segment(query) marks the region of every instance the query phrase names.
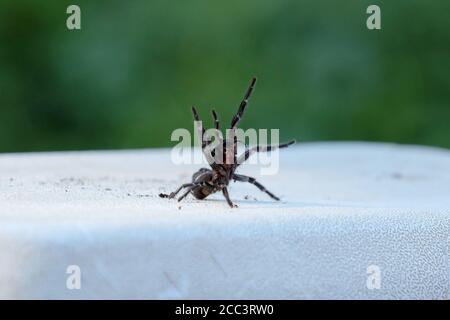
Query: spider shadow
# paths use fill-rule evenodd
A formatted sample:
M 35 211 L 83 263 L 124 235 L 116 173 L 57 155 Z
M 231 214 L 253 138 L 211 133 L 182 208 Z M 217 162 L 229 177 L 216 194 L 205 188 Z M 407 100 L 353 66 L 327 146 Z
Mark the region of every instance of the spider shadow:
M 284 201 L 283 199 L 279 201 L 268 200 L 248 199 L 238 199 L 233 201 L 240 208 L 272 208 L 305 208 L 309 207 L 326 208 L 336 208 L 361 207 L 358 204 L 344 203 L 326 201 L 322 202 L 300 201 Z M 190 200 L 196 203 L 208 202 L 211 203 L 222 203 L 228 208 L 229 208 L 226 200 L 218 198 L 216 199 L 210 198 L 208 199 L 200 200 L 194 199 Z
M 238 208 L 242 207 L 243 208 L 247 207 L 248 208 L 261 208 L 266 207 L 278 208 L 285 207 L 286 202 L 282 200 L 280 201 L 269 200 L 247 199 L 234 199 L 233 202 L 234 204 L 238 205 Z M 211 199 L 197 200 L 193 200 L 197 203 L 207 202 L 214 203 L 223 203 L 228 209 L 229 207 L 225 199 L 217 199 L 209 198 Z M 248 205 L 250 206 L 245 206 Z

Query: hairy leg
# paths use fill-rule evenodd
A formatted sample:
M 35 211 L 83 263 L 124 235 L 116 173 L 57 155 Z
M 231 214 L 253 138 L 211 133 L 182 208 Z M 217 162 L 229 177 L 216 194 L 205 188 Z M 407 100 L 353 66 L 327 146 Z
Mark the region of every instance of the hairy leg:
M 187 191 L 181 196 L 179 197 L 177 201 L 179 202 L 187 196 L 197 185 L 192 185 L 194 186 L 189 187 Z
M 174 198 L 181 190 L 188 187 L 191 187 L 195 184 L 193 183 L 184 183 L 186 184 L 182 184 L 178 189 L 173 192 L 171 192 L 168 196 L 161 194 L 160 193 L 160 197 L 166 197 L 170 199 Z
M 234 205 L 229 196 L 229 194 L 227 189 L 226 187 L 222 189 L 223 194 L 228 204 L 231 208 L 237 207 L 238 206 Z
M 201 140 L 202 145 L 202 149 L 207 145 L 207 141 L 204 140 L 205 130 L 206 132 L 202 122 L 202 129 L 199 133 Z M 196 108 L 193 105 L 192 110 L 194 121 L 199 122 L 201 122 L 199 115 Z
M 231 122 L 231 129 L 236 128 L 243 115 L 243 114 L 248 103 L 248 101 L 251 95 L 255 85 L 257 79 L 254 77 L 251 82 L 249 87 L 242 101 L 241 102 L 237 113 L 233 118 Z
M 272 198 L 275 200 L 279 201 L 280 199 L 272 193 L 269 191 L 261 184 L 252 177 L 247 176 L 243 175 L 235 174 L 234 173 L 233 178 L 236 181 L 244 182 L 248 182 L 256 186 L 258 189 L 267 194 Z
M 215 129 L 220 130 L 220 124 L 217 114 L 213 108 L 212 113 L 215 124 Z
M 287 143 L 281 144 L 280 145 L 256 146 L 250 149 L 247 149 L 238 159 L 236 164 L 239 165 L 245 162 L 248 158 L 255 153 L 260 152 L 269 152 L 274 150 L 279 149 L 285 148 L 295 143 L 295 140 L 292 140 Z

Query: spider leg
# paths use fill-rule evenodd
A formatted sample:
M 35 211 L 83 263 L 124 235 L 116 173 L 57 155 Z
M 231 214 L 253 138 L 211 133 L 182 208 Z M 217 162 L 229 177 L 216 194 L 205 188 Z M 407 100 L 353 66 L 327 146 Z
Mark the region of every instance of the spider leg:
M 191 187 L 195 184 L 193 183 L 184 183 L 186 184 L 182 184 L 176 191 L 169 193 L 171 194 L 167 197 L 170 199 L 174 198 L 182 189 L 187 187 Z
M 212 115 L 213 117 L 215 130 L 218 131 L 219 131 L 217 134 L 219 135 L 215 135 L 215 139 L 220 138 L 222 141 L 222 138 L 220 134 L 220 120 L 219 122 L 218 116 L 215 110 L 213 108 L 212 110 Z M 208 154 L 205 154 L 206 158 L 211 160 L 213 161 L 215 160 L 216 152 L 217 151 L 215 148 L 211 150 L 211 155 L 213 159 L 208 158 Z M 206 142 L 206 146 L 210 145 L 213 141 L 210 136 L 208 139 Z M 208 162 L 211 164 L 211 163 L 209 160 Z M 220 145 L 220 140 L 219 143 Z
M 232 130 L 233 134 L 233 165 L 236 166 L 237 160 L 237 137 L 235 133 L 235 131 L 234 129 Z
M 188 188 L 188 189 L 183 195 L 179 197 L 177 201 L 179 202 L 187 196 L 197 185 L 196 184 L 192 186 Z
M 240 121 L 243 115 L 249 99 L 252 93 L 256 83 L 256 77 L 254 77 L 251 81 L 250 85 L 244 97 L 239 106 L 238 112 L 236 114 L 233 118 L 231 122 L 231 126 L 233 137 L 233 164 L 237 164 L 237 138 L 235 134 L 235 129 Z
M 201 138 L 201 143 L 202 151 L 207 161 L 210 165 L 215 162 L 214 161 L 214 151 L 213 149 L 210 153 L 209 150 L 205 150 L 205 148 L 211 144 L 212 140 L 210 139 L 205 139 L 205 134 L 206 130 L 202 125 L 202 128 L 201 133 L 199 129 L 199 135 Z M 198 122 L 201 121 L 198 113 L 196 108 L 193 105 L 192 109 L 193 117 L 194 117 L 194 121 Z
M 208 169 L 204 168 L 202 168 L 195 174 L 194 175 L 194 180 L 193 184 L 196 185 L 198 185 L 204 182 L 211 180 L 212 176 L 212 171 Z
M 243 175 L 235 174 L 234 173 L 233 178 L 236 181 L 244 182 L 248 182 L 256 186 L 258 189 L 267 194 L 272 198 L 275 200 L 279 201 L 280 199 L 272 193 L 269 191 L 261 184 L 252 177 L 247 176 Z
M 249 99 L 251 95 L 257 80 L 255 76 L 251 82 L 249 87 L 242 101 L 241 102 L 237 113 L 233 118 L 231 122 L 231 128 L 234 129 L 238 124 L 243 115 L 243 114 L 248 103 L 248 99 Z
M 269 152 L 274 150 L 279 149 L 285 148 L 295 143 L 295 140 L 292 140 L 287 143 L 276 145 L 260 146 L 258 145 L 250 149 L 247 149 L 238 159 L 236 165 L 238 166 L 247 160 L 252 155 L 257 152 Z
M 201 138 L 202 146 L 202 150 L 209 142 L 204 140 L 205 131 L 206 131 L 202 124 L 202 130 L 199 134 Z M 194 121 L 198 122 L 202 122 L 200 119 L 199 115 L 196 108 L 193 106 L 192 105 L 192 110 Z
M 215 128 L 216 130 L 220 130 L 220 124 L 217 114 L 213 108 L 212 113 L 215 124 Z
M 199 115 L 195 107 L 196 106 L 192 106 L 192 111 L 194 119 L 194 121 L 198 121 L 202 122 L 201 121 L 199 117 Z M 204 134 L 205 130 L 203 127 L 202 133 Z
M 186 197 L 194 188 L 211 179 L 212 175 L 212 171 L 208 169 L 204 168 L 201 168 L 195 175 L 194 173 L 193 181 L 195 182 L 183 184 L 181 187 L 174 192 L 170 194 L 169 198 L 172 198 L 176 196 L 176 194 L 180 192 L 182 188 L 188 188 L 186 192 L 181 196 L 177 200 L 180 201 Z
M 234 205 L 229 196 L 229 195 L 228 191 L 226 187 L 225 186 L 222 190 L 224 196 L 228 204 L 231 208 L 237 207 L 238 206 Z

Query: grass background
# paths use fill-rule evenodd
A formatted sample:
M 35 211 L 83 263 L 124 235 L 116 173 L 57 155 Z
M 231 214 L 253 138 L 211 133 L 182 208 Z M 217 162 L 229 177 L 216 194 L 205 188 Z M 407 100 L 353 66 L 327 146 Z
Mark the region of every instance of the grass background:
M 190 106 L 195 104 L 204 118 L 210 121 L 209 108 L 214 107 L 223 121 L 229 122 L 252 76 L 258 76 L 259 81 L 242 124 L 243 128 L 280 128 L 281 140 L 295 138 L 300 141 L 339 140 L 384 141 L 450 147 L 450 2 L 414 0 L 378 1 L 285 0 L 173 1 L 154 0 L 118 1 L 48 1 L 3 0 L 0 4 L 0 152 L 156 147 L 171 146 L 170 135 L 173 129 L 181 127 L 192 129 Z M 380 5 L 382 13 L 382 31 L 371 31 L 366 28 L 366 7 L 371 4 Z M 66 7 L 77 3 L 81 8 L 82 31 L 69 31 L 66 27 Z

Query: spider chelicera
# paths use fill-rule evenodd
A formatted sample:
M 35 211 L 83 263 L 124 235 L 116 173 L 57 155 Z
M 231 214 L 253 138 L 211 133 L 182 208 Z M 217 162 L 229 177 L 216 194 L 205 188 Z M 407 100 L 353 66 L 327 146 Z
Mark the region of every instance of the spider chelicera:
M 252 184 L 275 200 L 279 201 L 280 199 L 268 190 L 261 184 L 252 177 L 234 173 L 241 163 L 243 163 L 253 154 L 259 152 L 268 152 L 277 149 L 285 148 L 295 143 L 294 139 L 287 143 L 276 145 L 258 146 L 248 149 L 241 155 L 237 158 L 237 138 L 235 132 L 247 105 L 256 83 L 256 78 L 253 78 L 247 91 L 239 106 L 238 111 L 231 121 L 231 126 L 230 130 L 232 139 L 219 141 L 219 145 L 222 145 L 222 150 L 220 157 L 221 161 L 208 161 L 212 169 L 202 168 L 192 175 L 192 182 L 183 184 L 176 190 L 168 195 L 161 193 L 159 197 L 173 199 L 181 190 L 186 189 L 185 193 L 178 198 L 179 202 L 191 193 L 196 199 L 203 199 L 216 192 L 221 191 L 230 207 L 237 207 L 230 199 L 227 187 L 231 180 L 243 182 L 248 182 Z M 202 150 L 207 159 L 215 158 L 215 150 L 211 151 L 208 147 L 212 142 L 210 138 L 206 137 L 204 127 L 201 131 Z M 220 130 L 220 124 L 216 112 L 212 109 L 212 114 L 214 121 L 216 130 Z M 200 120 L 196 107 L 192 107 L 194 119 L 198 124 Z

